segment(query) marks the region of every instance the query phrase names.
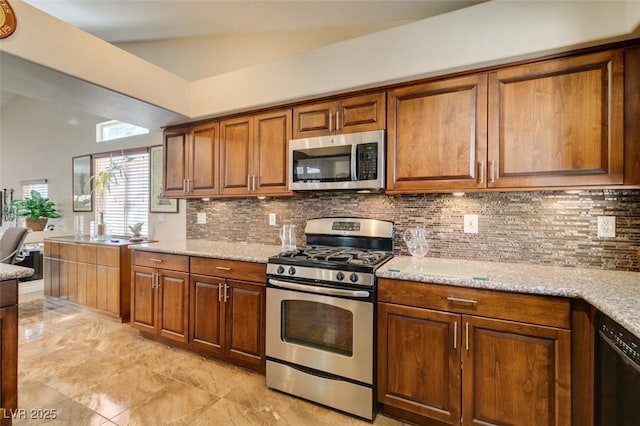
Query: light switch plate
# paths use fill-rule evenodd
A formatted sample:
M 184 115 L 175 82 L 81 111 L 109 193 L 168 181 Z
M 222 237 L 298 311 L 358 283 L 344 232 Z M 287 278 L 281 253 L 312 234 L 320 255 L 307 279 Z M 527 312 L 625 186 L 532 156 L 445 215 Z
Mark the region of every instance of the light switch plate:
M 197 212 L 197 224 L 206 224 L 207 221 L 206 214 L 205 212 Z
M 616 225 L 615 216 L 597 216 L 597 236 L 600 238 L 616 238 Z
M 276 213 L 269 213 L 269 225 L 271 226 L 275 226 L 276 224 Z
M 464 233 L 470 233 L 477 234 L 478 232 L 478 215 L 476 214 L 465 214 L 464 217 Z

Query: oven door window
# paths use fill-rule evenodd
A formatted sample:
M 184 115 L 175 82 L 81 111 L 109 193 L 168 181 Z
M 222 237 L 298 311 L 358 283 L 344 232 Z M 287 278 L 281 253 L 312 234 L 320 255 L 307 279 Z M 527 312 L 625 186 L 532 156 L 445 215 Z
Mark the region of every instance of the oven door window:
M 282 341 L 348 356 L 353 356 L 353 313 L 348 310 L 328 304 L 318 302 L 301 300 L 283 300 L 282 305 Z

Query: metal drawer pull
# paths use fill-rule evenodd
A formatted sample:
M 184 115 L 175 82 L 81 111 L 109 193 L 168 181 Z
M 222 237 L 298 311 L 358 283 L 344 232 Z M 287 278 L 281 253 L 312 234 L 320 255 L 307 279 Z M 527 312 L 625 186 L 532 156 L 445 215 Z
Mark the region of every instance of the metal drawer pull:
M 229 297 L 227 292 L 229 287 L 226 283 L 224 286 L 224 302 L 227 302 L 229 298 Z
M 466 350 L 468 353 L 469 349 L 469 323 L 467 322 L 465 326 L 466 330 Z
M 149 258 L 150 261 L 156 262 L 160 262 L 160 263 L 164 261 L 162 259 L 154 258 Z
M 218 266 L 216 266 L 215 269 L 220 270 L 227 271 L 231 271 L 232 269 L 233 268 Z
M 459 303 L 470 304 L 474 305 L 478 303 L 477 302 L 476 300 L 460 298 L 450 296 L 446 299 L 451 303 Z

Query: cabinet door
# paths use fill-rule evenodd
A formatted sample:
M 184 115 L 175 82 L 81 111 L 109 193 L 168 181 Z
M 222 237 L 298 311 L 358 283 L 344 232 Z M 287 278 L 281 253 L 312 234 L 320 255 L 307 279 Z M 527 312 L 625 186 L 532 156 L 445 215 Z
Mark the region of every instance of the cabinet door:
M 233 280 L 228 279 L 225 296 L 226 347 L 227 355 L 242 365 L 248 366 L 259 371 L 264 371 L 265 361 L 265 346 L 264 342 L 265 330 L 265 285 Z
M 292 137 L 292 111 L 288 109 L 254 116 L 255 132 L 253 146 L 253 168 L 252 172 L 256 180 L 254 193 L 262 195 L 279 195 L 292 193 L 287 189 L 287 176 L 288 142 Z
M 378 303 L 378 402 L 450 424 L 459 424 L 461 415 L 460 325 L 460 316 L 443 312 L 384 303 Z
M 17 410 L 17 376 L 18 354 L 18 306 L 11 306 L 4 308 L 0 308 L 0 408 Z
M 244 195 L 249 194 L 249 176 L 251 173 L 252 155 L 251 146 L 253 138 L 253 118 L 249 116 L 226 120 L 221 122 L 221 141 L 220 145 L 221 155 L 221 193 L 224 195 Z
M 158 282 L 159 314 L 159 333 L 161 336 L 185 343 L 188 341 L 188 327 L 189 277 L 188 273 L 163 270 L 159 270 Z
M 168 197 L 185 197 L 185 182 L 188 177 L 188 155 L 189 135 L 188 128 L 169 131 L 164 133 L 163 154 L 163 196 Z
M 146 267 L 137 266 L 133 266 L 132 270 L 131 289 L 132 293 L 131 300 L 131 325 L 143 331 L 157 334 L 158 326 L 158 293 L 155 287 L 155 269 Z
M 44 257 L 44 265 L 43 269 L 44 277 L 43 284 L 44 282 L 44 294 L 47 296 L 60 297 L 60 260 L 56 258 L 48 257 Z
M 329 102 L 316 103 L 295 107 L 293 110 L 293 135 L 294 139 L 330 135 L 334 133 L 335 125 L 335 114 L 337 106 L 334 100 Z
M 465 338 L 463 358 L 463 424 L 486 425 L 490 424 L 537 425 L 571 425 L 571 332 L 567 330 L 468 316 L 463 316 Z
M 225 283 L 224 279 L 213 277 L 197 275 L 191 275 L 190 280 L 190 334 L 189 343 L 194 347 L 212 352 L 218 355 L 222 355 L 224 351 L 223 345 L 224 335 L 224 307 L 223 296 Z
M 192 132 L 192 141 L 191 150 L 189 156 L 189 163 L 191 167 L 188 179 L 188 186 L 189 196 L 205 197 L 218 194 L 218 170 L 219 164 L 218 160 L 219 126 L 217 122 L 203 125 L 194 128 Z
M 484 188 L 486 184 L 483 179 L 486 153 L 487 87 L 486 74 L 437 81 L 390 91 L 388 100 L 387 193 L 404 193 L 445 190 Z
M 386 113 L 385 92 L 368 95 L 358 96 L 342 100 L 338 103 L 335 128 L 337 133 L 349 133 L 385 129 L 386 123 Z
M 86 264 L 84 268 L 85 270 L 85 301 L 86 305 L 94 308 L 97 307 L 97 298 L 98 266 L 94 264 Z
M 602 185 L 623 183 L 623 94 L 623 51 L 616 50 L 504 69 L 489 75 L 489 187 L 525 187 Z

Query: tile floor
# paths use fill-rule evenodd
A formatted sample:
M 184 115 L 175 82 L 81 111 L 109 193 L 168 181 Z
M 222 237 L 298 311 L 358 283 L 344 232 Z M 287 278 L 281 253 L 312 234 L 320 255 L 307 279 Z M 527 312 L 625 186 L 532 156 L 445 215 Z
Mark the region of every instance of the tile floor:
M 44 298 L 41 291 L 20 294 L 19 317 L 19 408 L 26 409 L 26 417 L 30 417 L 30 409 L 55 410 L 56 419 L 45 420 L 32 418 L 14 420 L 14 425 L 165 425 L 365 425 L 369 423 L 294 397 L 267 389 L 262 375 L 227 364 L 141 338 L 132 327 L 63 301 Z M 374 425 L 401 425 L 402 423 L 378 414 Z

